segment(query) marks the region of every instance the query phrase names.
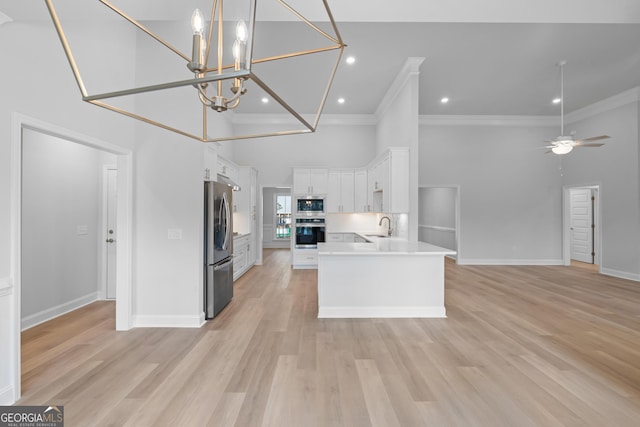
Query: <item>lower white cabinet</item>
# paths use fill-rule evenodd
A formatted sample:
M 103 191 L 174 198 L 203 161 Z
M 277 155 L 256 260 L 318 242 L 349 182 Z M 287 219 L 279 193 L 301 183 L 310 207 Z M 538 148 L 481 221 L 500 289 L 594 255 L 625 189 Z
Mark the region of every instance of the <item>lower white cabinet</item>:
M 234 237 L 233 256 L 233 273 L 234 281 L 240 277 L 255 264 L 255 247 L 253 235 L 251 234 Z
M 316 269 L 318 262 L 318 256 L 317 249 L 298 249 L 293 251 L 293 263 L 294 269 Z
M 326 233 L 326 241 L 329 242 L 355 242 L 356 240 L 357 235 L 354 233 L 341 233 L 329 232 L 331 233 Z M 367 241 L 365 240 L 363 239 L 363 241 Z

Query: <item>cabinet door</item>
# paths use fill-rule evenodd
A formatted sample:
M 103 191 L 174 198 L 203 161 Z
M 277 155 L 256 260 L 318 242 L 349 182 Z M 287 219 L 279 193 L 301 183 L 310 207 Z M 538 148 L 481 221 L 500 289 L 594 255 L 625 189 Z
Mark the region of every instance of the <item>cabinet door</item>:
M 325 201 L 325 206 L 326 212 L 331 213 L 335 213 L 340 212 L 340 200 L 341 196 L 340 191 L 341 187 L 340 182 L 340 172 L 328 172 L 328 186 L 327 195 Z
M 391 207 L 390 203 L 392 190 L 390 184 L 390 157 L 388 156 L 383 159 L 383 160 L 380 166 L 380 172 L 379 172 L 381 184 L 382 191 L 382 212 L 391 212 Z
M 293 194 L 307 194 L 309 191 L 309 185 L 308 183 L 309 179 L 309 175 L 308 170 L 298 169 L 293 169 Z
M 328 188 L 328 169 L 309 169 L 309 185 L 311 188 L 311 194 L 327 194 Z
M 340 203 L 341 207 L 341 212 L 355 212 L 354 203 L 355 191 L 354 176 L 354 172 L 341 172 L 341 183 L 340 187 L 341 189 L 340 193 L 341 197 Z
M 293 193 L 296 194 L 305 195 L 310 193 L 309 176 L 309 169 L 293 169 Z
M 390 185 L 389 197 L 387 212 L 400 213 L 409 213 L 409 151 L 405 149 L 391 150 L 390 156 L 389 177 L 389 187 Z
M 354 177 L 354 212 L 369 212 L 368 190 L 367 175 L 367 170 L 360 170 L 355 172 Z

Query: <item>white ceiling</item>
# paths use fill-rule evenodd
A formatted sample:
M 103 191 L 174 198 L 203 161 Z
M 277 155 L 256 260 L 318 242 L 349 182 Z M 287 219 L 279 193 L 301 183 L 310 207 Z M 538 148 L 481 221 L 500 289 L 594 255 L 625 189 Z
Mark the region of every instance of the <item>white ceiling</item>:
M 328 0 L 347 48 L 344 54 L 357 57 L 354 66 L 341 64 L 325 108 L 325 113 L 371 114 L 375 112 L 387 89 L 408 57 L 424 57 L 420 80 L 420 114 L 550 115 L 559 114 L 559 107 L 549 103 L 559 92 L 559 74 L 555 63 L 566 59 L 565 86 L 566 111 L 571 111 L 640 85 L 640 2 L 635 0 L 484 0 L 432 1 Z M 210 2 L 199 0 L 169 1 L 112 1 L 139 19 L 155 19 L 188 20 L 195 5 L 206 7 Z M 27 20 L 49 20 L 44 2 L 0 0 L 0 10 L 16 22 Z M 287 78 L 318 82 L 314 69 L 299 67 L 291 70 Z M 315 16 L 321 3 L 307 0 L 291 0 L 291 4 L 300 8 L 309 16 Z M 272 1 L 259 3 L 263 19 L 284 20 L 284 15 L 274 13 L 269 5 Z M 271 28 L 298 30 L 295 24 L 263 24 L 267 34 Z M 76 6 L 83 1 L 53 0 L 57 7 Z M 439 103 L 443 95 L 452 99 L 446 106 Z M 334 101 L 343 96 L 347 101 L 341 106 Z M 314 108 L 310 105 L 302 110 L 310 113 Z M 296 104 L 306 105 L 304 97 Z M 252 111 L 261 111 L 257 104 Z

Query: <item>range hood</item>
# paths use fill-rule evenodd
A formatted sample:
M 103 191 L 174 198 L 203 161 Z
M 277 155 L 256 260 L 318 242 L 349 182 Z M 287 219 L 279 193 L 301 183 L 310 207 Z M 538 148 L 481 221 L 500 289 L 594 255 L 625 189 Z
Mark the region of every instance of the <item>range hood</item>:
M 220 174 L 217 174 L 217 181 L 228 185 L 232 187 L 233 191 L 240 191 L 241 187 L 236 183 L 228 177 Z

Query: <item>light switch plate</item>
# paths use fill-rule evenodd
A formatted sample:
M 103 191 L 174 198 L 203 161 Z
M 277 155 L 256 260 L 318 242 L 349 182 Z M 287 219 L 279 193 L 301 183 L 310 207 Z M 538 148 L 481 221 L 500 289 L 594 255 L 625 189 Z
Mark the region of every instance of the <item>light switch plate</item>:
M 88 233 L 88 225 L 78 225 L 77 228 L 77 235 L 87 235 Z
M 171 240 L 181 240 L 182 238 L 182 230 L 180 229 L 168 229 L 168 239 Z

